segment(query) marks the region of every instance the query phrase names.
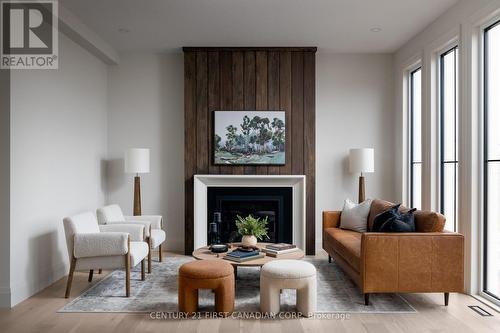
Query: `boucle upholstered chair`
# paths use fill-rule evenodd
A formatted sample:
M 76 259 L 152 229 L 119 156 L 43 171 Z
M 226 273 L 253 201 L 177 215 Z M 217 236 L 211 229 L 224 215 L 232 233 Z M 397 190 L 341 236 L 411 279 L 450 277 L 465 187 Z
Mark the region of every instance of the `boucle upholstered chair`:
M 89 270 L 89 282 L 91 282 L 94 269 L 116 269 L 125 268 L 126 276 L 126 296 L 130 297 L 130 269 L 141 262 L 141 280 L 145 280 L 145 259 L 149 251 L 147 243 L 143 241 L 144 237 L 144 225 L 119 224 L 99 226 L 96 218 L 94 214 L 90 212 L 80 214 L 70 217 L 66 217 L 63 221 L 70 263 L 70 268 L 65 296 L 67 299 L 70 294 L 73 275 L 74 271 Z
M 146 241 L 149 245 L 150 251 L 148 255 L 148 273 L 151 273 L 152 257 L 151 251 L 158 247 L 159 262 L 162 262 L 162 245 L 166 238 L 166 234 L 162 227 L 162 216 L 158 215 L 127 216 L 124 216 L 120 206 L 116 204 L 112 204 L 98 209 L 96 212 L 99 224 L 121 224 L 125 223 L 130 224 L 143 224 L 145 227 L 145 233 Z
M 285 260 L 277 260 L 266 263 L 261 269 L 260 282 L 260 306 L 263 313 L 277 314 L 280 310 L 280 293 L 282 289 L 297 289 L 296 295 L 297 309 L 304 316 L 312 316 L 316 310 L 317 295 L 316 268 L 311 264 L 304 261 L 283 259 Z

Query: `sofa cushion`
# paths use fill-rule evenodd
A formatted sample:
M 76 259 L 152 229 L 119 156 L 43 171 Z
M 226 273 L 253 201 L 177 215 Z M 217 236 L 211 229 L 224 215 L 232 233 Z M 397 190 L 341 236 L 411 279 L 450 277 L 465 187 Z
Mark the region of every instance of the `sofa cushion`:
M 415 227 L 416 232 L 443 232 L 446 220 L 442 214 L 436 212 L 430 211 L 424 211 L 418 210 L 414 213 Z
M 336 228 L 329 228 L 324 231 L 330 239 L 326 240 L 332 242 L 334 246 L 335 251 L 347 261 L 358 272 L 360 272 L 361 241 L 362 233 L 357 232 L 353 231 Z

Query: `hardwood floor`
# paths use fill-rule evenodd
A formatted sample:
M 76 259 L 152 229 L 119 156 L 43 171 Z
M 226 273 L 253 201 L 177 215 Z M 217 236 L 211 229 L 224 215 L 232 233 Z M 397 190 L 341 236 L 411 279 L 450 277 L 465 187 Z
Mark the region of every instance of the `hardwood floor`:
M 12 309 L 0 310 L 0 331 L 4 333 L 9 332 L 124 332 L 175 332 L 180 331 L 184 333 L 225 332 L 271 332 L 276 333 L 325 332 L 430 332 L 434 333 L 443 332 L 465 333 L 478 332 L 500 332 L 500 314 L 483 305 L 472 297 L 460 294 L 451 294 L 449 307 L 443 307 L 443 294 L 409 294 L 404 297 L 417 309 L 418 313 L 404 314 L 351 314 L 348 319 L 341 320 L 335 319 L 253 320 L 223 319 L 183 320 L 152 320 L 148 314 L 64 313 L 55 312 L 71 300 L 64 297 L 66 279 L 63 278 L 39 293 L 19 304 Z M 94 275 L 93 283 L 87 283 L 88 273 L 79 272 L 74 275 L 72 291 L 72 299 L 89 287 L 99 282 L 108 272 Z M 495 316 L 492 317 L 482 317 L 467 307 L 469 305 L 480 305 Z M 172 253 L 165 253 L 164 260 L 168 260 Z M 319 257 L 327 259 L 326 255 L 320 254 Z

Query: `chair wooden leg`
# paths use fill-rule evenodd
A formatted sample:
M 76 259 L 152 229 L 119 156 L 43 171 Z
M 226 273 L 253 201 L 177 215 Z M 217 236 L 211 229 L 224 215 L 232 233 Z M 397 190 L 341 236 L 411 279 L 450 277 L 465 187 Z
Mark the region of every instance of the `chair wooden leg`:
M 449 294 L 450 293 L 446 292 L 444 294 L 444 300 L 445 306 L 448 306 L 449 302 Z
M 98 272 L 98 274 L 102 274 L 102 269 L 99 269 Z
M 370 294 L 366 293 L 365 292 L 364 297 L 365 306 L 368 306 L 369 304 L 369 295 Z
M 144 281 L 145 279 L 145 260 L 144 258 L 141 262 L 141 280 Z
M 159 262 L 162 262 L 163 257 L 162 254 L 162 244 L 160 244 L 159 247 Z
M 332 261 L 332 259 L 330 255 L 328 255 L 328 262 L 331 263 Z
M 152 252 L 151 243 L 151 238 L 148 238 L 148 242 L 147 240 L 149 250 L 148 253 L 148 273 L 150 274 L 152 271 L 152 257 L 151 250 Z
M 65 294 L 65 298 L 69 298 L 72 284 L 73 274 L 75 269 L 76 263 L 76 258 L 73 257 L 70 264 L 70 268 L 68 277 L 67 282 L 66 290 Z
M 89 271 L 88 282 L 92 282 L 93 276 L 93 274 L 94 270 L 92 269 Z
M 126 282 L 126 297 L 130 297 L 130 277 L 131 271 L 130 273 L 131 268 L 130 257 L 130 237 L 129 235 L 128 244 L 128 251 L 126 255 L 125 256 L 125 262 Z

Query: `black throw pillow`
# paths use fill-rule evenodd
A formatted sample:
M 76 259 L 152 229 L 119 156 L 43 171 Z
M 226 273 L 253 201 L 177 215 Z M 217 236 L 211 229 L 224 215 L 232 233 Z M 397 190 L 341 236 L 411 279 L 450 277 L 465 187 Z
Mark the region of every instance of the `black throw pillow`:
M 390 220 L 399 216 L 399 208 L 401 204 L 397 204 L 379 214 L 374 218 L 374 222 L 371 231 L 375 232 L 379 232 L 382 225 Z
M 399 213 L 399 216 L 392 218 L 384 223 L 380 228 L 379 232 L 414 232 L 415 230 L 414 216 L 415 208 L 414 208 L 404 213 Z

